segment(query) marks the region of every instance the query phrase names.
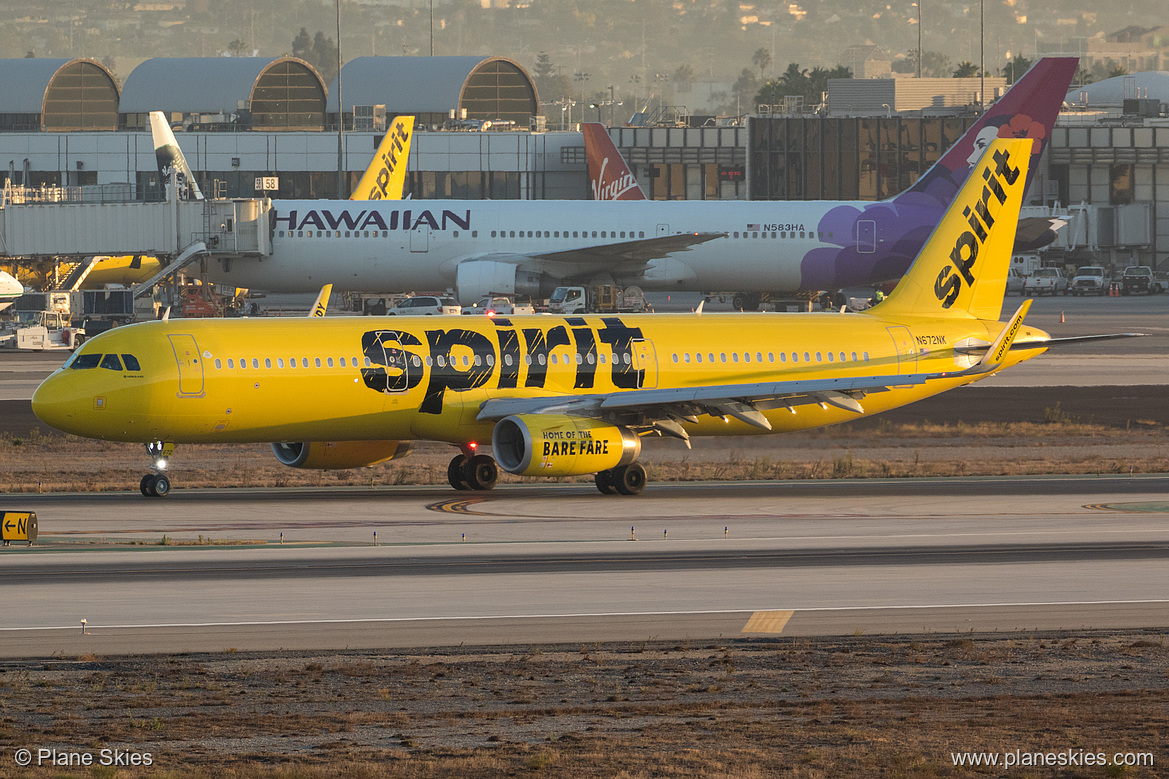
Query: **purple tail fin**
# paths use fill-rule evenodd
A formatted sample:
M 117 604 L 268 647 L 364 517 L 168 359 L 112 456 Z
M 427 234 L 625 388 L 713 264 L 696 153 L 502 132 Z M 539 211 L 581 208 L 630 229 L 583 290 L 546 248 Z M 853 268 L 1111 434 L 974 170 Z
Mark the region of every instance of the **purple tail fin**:
M 985 149 L 994 138 L 1033 138 L 1036 142 L 1028 171 L 1028 187 L 1039 166 L 1038 162 L 1050 139 L 1054 125 L 1077 66 L 1078 58 L 1041 58 L 999 100 L 989 107 L 982 117 L 920 178 L 907 190 L 896 196 L 891 200 L 920 199 L 923 195 L 946 206 L 951 202 Z

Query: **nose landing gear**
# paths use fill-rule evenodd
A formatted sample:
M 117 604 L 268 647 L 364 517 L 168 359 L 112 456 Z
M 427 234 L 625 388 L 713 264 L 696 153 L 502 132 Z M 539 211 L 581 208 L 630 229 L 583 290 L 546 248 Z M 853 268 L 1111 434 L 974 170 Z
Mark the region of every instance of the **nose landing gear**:
M 140 483 L 140 490 L 143 496 L 150 497 L 165 497 L 170 493 L 171 485 L 169 478 L 164 472 L 168 465 L 169 458 L 174 452 L 174 444 L 167 442 L 151 442 L 146 445 L 146 450 L 152 461 L 151 473 L 145 474 Z

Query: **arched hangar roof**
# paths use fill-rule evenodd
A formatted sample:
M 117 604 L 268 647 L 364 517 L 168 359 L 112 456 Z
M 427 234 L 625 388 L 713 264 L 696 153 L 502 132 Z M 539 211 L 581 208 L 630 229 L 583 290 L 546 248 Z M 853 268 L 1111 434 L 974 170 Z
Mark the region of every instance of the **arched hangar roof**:
M 1126 84 L 1135 88 L 1137 92 L 1129 97 L 1147 97 L 1163 103 L 1169 103 L 1169 71 L 1147 71 L 1124 76 L 1109 78 L 1090 84 L 1076 87 L 1068 92 L 1067 102 L 1079 104 L 1085 97 L 1088 106 L 1121 106 L 1126 96 L 1125 91 Z
M 0 59 L 0 115 L 22 115 L 26 118 L 19 124 L 36 125 L 22 128 L 26 130 L 117 130 L 119 92 L 117 82 L 111 73 L 97 61 L 83 58 L 61 59 L 22 58 L 18 59 Z
M 213 58 L 155 58 L 146 60 L 133 70 L 127 79 L 122 92 L 120 110 L 124 114 L 144 114 L 154 110 L 172 113 L 213 113 L 236 114 L 243 108 L 251 113 L 250 126 L 254 129 L 322 129 L 324 125 L 325 87 L 321 77 L 311 65 L 298 58 L 217 57 Z
M 539 99 L 533 79 L 519 63 L 504 57 L 453 56 L 449 57 L 359 57 L 345 64 L 342 69 L 342 96 L 345 113 L 352 112 L 354 105 L 385 104 L 388 115 L 411 114 L 447 114 L 450 109 L 466 108 L 469 119 L 511 119 L 526 127 L 531 116 L 538 113 Z M 337 112 L 337 80 L 330 85 L 328 112 Z

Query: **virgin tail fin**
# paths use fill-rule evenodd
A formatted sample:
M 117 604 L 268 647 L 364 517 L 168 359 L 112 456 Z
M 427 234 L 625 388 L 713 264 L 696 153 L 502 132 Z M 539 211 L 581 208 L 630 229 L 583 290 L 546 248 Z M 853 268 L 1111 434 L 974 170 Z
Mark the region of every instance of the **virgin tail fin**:
M 594 200 L 645 200 L 646 198 L 632 172 L 601 123 L 581 123 L 581 128 L 584 138 L 590 182 L 590 189 Z

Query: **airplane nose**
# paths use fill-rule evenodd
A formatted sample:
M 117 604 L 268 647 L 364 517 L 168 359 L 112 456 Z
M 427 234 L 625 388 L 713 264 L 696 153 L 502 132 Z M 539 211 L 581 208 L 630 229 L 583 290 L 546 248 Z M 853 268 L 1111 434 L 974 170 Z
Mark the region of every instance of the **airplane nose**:
M 53 375 L 42 382 L 32 394 L 32 411 L 38 419 L 56 429 L 66 432 L 74 432 L 79 402 L 79 397 L 69 378 L 62 375 Z

